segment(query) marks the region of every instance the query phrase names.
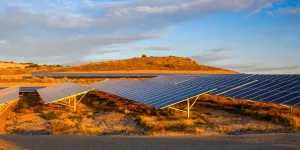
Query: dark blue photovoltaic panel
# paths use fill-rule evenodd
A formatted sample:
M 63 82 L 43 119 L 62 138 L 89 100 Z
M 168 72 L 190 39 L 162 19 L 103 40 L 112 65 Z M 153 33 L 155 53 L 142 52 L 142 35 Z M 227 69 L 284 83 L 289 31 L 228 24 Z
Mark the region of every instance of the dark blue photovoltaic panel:
M 161 76 L 146 80 L 145 82 L 155 82 L 159 83 L 174 84 L 180 84 L 180 83 L 195 79 L 196 78 L 200 76 L 190 76 L 184 75 L 186 76 L 182 75 L 171 75 L 173 76 L 169 75 L 170 76 L 163 75 L 165 76 Z
M 258 100 L 267 102 L 271 102 L 283 104 L 297 104 L 298 99 L 294 97 L 297 96 L 296 92 L 299 92 L 298 75 L 267 75 L 239 74 L 233 75 L 218 75 L 184 76 L 166 75 L 142 81 L 133 81 L 109 80 L 91 85 L 92 87 L 104 92 L 105 92 L 153 106 L 159 108 L 163 108 L 172 104 L 179 102 L 188 98 L 196 96 L 202 93 L 206 93 L 214 95 L 219 95 L 237 98 L 245 99 Z
M 20 87 L 19 86 L 15 86 L 15 87 L 8 88 L 0 90 L 0 104 L 3 104 L 11 102 L 19 99 L 19 91 Z
M 173 75 L 175 74 L 165 74 L 151 73 L 31 73 L 32 77 L 45 77 L 62 78 L 66 77 L 75 78 L 100 78 L 109 77 L 113 78 L 124 77 L 154 77 L 163 76 L 168 75 L 166 76 Z M 184 74 L 176 74 L 177 75 L 186 75 Z M 192 76 L 194 75 L 189 75 Z
M 163 108 L 170 105 L 200 94 L 205 93 L 230 97 L 268 102 L 291 105 L 298 105 L 299 98 L 297 97 L 300 90 L 300 75 L 262 75 L 248 74 L 216 75 L 167 75 L 151 74 L 151 76 L 159 76 L 147 80 L 107 80 L 89 85 L 88 88 L 94 88 L 101 91 L 112 94 L 146 104 L 159 108 Z M 67 75 L 80 77 L 83 74 L 68 74 L 65 73 L 61 74 L 52 74 L 50 75 L 58 76 Z M 67 87 L 66 93 L 72 93 L 72 91 L 79 92 L 74 89 L 68 89 Z M 95 74 L 84 74 L 84 76 L 91 77 L 95 76 Z M 64 93 L 57 92 L 56 96 L 61 97 Z M 96 75 L 102 76 L 103 74 L 97 74 Z M 105 77 L 106 76 L 111 74 L 104 74 Z M 116 74 L 111 75 L 115 76 Z
M 90 85 L 94 88 L 101 91 L 115 95 L 132 100 L 145 104 L 153 106 L 157 108 L 163 108 L 175 103 L 177 103 L 183 100 L 202 94 L 213 89 L 207 89 L 198 87 L 196 82 L 190 84 L 188 87 L 182 84 L 175 84 L 179 82 L 173 82 L 174 77 L 173 79 L 169 79 L 165 82 L 162 83 L 158 82 L 139 81 L 131 82 L 129 81 L 125 82 L 121 80 L 119 81 L 111 81 L 109 80 Z
M 300 75 L 252 75 L 245 78 L 243 79 L 246 80 L 255 80 L 256 82 L 250 84 L 236 89 L 222 94 L 220 95 L 224 96 L 236 98 L 255 100 L 259 100 L 260 101 L 277 103 L 282 104 L 286 104 L 290 105 L 296 103 L 299 99 L 295 98 L 300 91 Z M 232 77 L 219 75 L 223 78 L 234 78 Z
M 82 86 L 78 84 L 72 83 L 64 83 L 62 84 L 57 85 L 53 86 L 50 86 L 45 88 L 39 89 L 37 91 L 41 97 L 42 99 L 45 103 L 50 103 L 57 100 L 75 95 L 92 90 L 94 88 Z
M 31 87 L 20 87 L 20 88 L 19 92 L 22 93 L 31 93 L 36 92 L 36 90 L 47 87 L 45 86 L 33 86 Z M 0 87 L 0 90 L 7 88 L 8 87 Z

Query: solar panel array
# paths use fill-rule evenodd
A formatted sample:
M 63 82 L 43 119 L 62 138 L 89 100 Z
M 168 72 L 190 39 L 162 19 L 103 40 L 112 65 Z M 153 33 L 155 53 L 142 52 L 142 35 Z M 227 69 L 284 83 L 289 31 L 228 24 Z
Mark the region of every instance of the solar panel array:
M 48 103 L 94 89 L 146 104 L 159 108 L 164 108 L 192 97 L 206 93 L 214 95 L 218 95 L 235 98 L 261 101 L 296 106 L 300 106 L 300 75 L 266 75 L 244 74 L 238 74 L 234 75 L 166 75 L 153 78 L 146 80 L 106 80 L 86 86 L 82 86 L 74 83 L 65 83 L 58 85 L 44 88 L 42 87 L 16 87 L 3 90 L 0 91 L 0 104 L 4 102 L 4 103 L 17 97 L 18 99 L 19 92 L 33 92 L 37 90 L 43 100 Z
M 117 80 L 109 80 L 99 83 L 93 84 L 93 88 L 105 92 L 153 106 L 159 108 L 163 108 L 172 104 L 174 104 L 191 97 L 204 93 L 215 95 L 227 96 L 228 97 L 245 99 L 262 101 L 288 105 L 300 106 L 300 75 L 265 75 L 243 74 L 239 74 L 235 75 L 212 75 L 190 76 L 161 76 L 143 81 L 134 81 L 136 82 Z
M 202 88 L 198 87 L 195 83 L 192 83 L 187 86 L 183 84 L 174 84 L 178 81 L 170 80 L 170 82 L 165 83 L 155 82 L 150 80 L 151 81 L 136 81 L 112 80 L 108 80 L 91 85 L 91 87 L 101 91 L 115 95 L 132 100 L 145 104 L 153 106 L 157 108 L 164 108 L 166 107 L 195 96 L 196 96 L 210 91 L 214 89 L 208 88 Z M 170 76 L 170 78 L 175 78 Z M 182 79 L 179 81 L 183 81 Z M 191 77 L 186 77 L 189 78 Z
M 289 105 L 300 106 L 300 76 L 298 75 L 252 75 L 250 76 L 244 77 L 244 80 L 256 80 L 256 81 L 252 83 L 234 90 L 221 94 L 222 96 L 238 98 L 243 99 L 256 100 L 265 102 L 269 102 L 282 104 Z M 233 78 L 230 76 L 226 76 L 228 77 L 223 76 L 226 80 L 229 78 Z
M 247 81 L 248 83 L 228 91 L 222 92 L 219 87 L 219 91 L 214 91 L 216 92 L 211 94 L 215 94 L 228 97 L 243 99 L 256 100 L 258 101 L 269 102 L 288 105 L 300 106 L 300 75 L 266 75 L 244 74 L 239 75 L 204 75 L 200 77 L 205 78 L 210 81 L 211 79 L 216 80 L 220 79 L 225 81 L 234 80 L 240 80 Z
M 20 88 L 19 92 L 22 93 L 32 93 L 39 89 L 47 87 L 45 86 L 33 86 L 31 87 L 20 87 Z M 8 87 L 0 87 L 0 90 L 7 88 Z
M 66 77 L 75 78 L 102 78 L 109 77 L 113 78 L 122 77 L 155 77 L 163 75 L 169 75 L 167 74 L 153 74 L 133 73 L 129 74 L 115 73 L 31 73 L 32 77 L 45 77 L 62 78 Z
M 15 86 L 15 87 L 8 88 L 0 90 L 0 104 L 3 104 L 11 102 L 19 99 L 19 86 Z
M 37 90 L 37 91 L 45 103 L 50 103 L 60 99 L 66 98 L 71 96 L 75 95 L 92 90 L 92 88 L 83 86 L 75 83 L 65 83 L 61 84 L 44 88 L 40 89 Z

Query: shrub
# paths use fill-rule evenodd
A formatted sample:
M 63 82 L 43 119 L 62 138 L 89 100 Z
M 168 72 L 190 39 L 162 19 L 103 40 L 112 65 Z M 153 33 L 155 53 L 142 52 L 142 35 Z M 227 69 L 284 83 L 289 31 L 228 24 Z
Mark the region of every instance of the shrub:
M 147 56 L 148 55 L 144 54 L 143 53 L 142 58 L 146 58 Z
M 164 66 L 168 68 L 174 68 L 176 67 L 172 64 L 165 64 Z
M 149 65 L 153 65 L 154 64 L 153 61 L 150 61 L 146 63 Z
M 53 112 L 48 112 L 50 113 L 41 113 L 39 116 L 44 119 L 47 120 L 52 120 L 60 118 L 59 117 L 59 115 Z

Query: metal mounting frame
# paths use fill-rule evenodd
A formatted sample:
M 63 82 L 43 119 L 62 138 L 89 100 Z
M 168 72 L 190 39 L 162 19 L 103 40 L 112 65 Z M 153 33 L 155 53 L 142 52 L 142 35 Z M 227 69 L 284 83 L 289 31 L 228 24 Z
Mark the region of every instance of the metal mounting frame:
M 0 117 L 13 103 L 17 101 L 18 100 L 13 100 L 15 101 L 12 101 L 8 103 L 0 104 Z
M 193 97 L 186 99 L 180 102 L 186 101 L 187 101 L 187 110 L 183 110 L 172 107 L 170 107 L 176 104 L 180 103 L 181 102 L 176 103 L 169 106 L 163 108 L 167 108 L 183 112 L 187 112 L 187 118 L 190 119 L 191 115 L 191 111 L 192 107 L 193 107 L 200 96 L 214 91 L 218 89 L 214 89 L 209 91 L 208 91 L 204 93 L 202 93 Z M 194 102 L 193 102 L 191 106 L 190 101 L 192 98 L 195 98 Z
M 74 109 L 73 110 L 75 113 L 77 110 L 77 106 L 79 103 L 86 95 L 89 91 L 87 91 L 74 95 L 60 99 L 57 100 L 50 103 L 57 104 L 67 106 Z M 77 100 L 77 96 L 79 96 L 82 95 L 79 100 L 78 98 Z

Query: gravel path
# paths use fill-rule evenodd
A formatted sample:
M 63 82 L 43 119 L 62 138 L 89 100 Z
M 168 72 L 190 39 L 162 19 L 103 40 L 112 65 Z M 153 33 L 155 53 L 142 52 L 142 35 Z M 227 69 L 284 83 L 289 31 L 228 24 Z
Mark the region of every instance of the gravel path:
M 250 149 L 272 150 L 281 149 L 300 149 L 300 134 L 264 134 L 259 135 L 250 135 L 228 136 L 227 135 L 221 136 L 190 136 L 178 137 L 180 136 L 172 137 L 131 137 L 109 136 L 12 136 L 4 135 L 0 136 L 0 148 L 9 149 L 99 149 L 121 149 L 125 150 L 156 149 L 170 149 L 175 150 L 190 149 L 220 149 L 227 150 L 237 149 L 241 150 Z

